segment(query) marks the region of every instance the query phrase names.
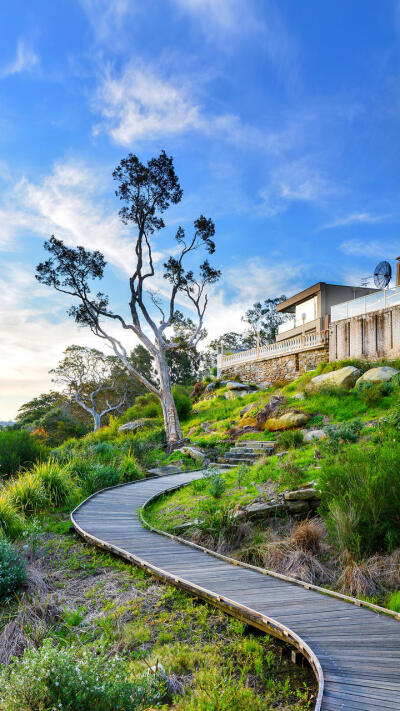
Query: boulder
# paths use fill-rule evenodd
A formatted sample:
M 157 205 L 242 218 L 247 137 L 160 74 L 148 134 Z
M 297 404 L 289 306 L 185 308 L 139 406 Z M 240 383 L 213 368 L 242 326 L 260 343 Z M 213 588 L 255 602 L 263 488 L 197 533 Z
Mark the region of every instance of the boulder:
M 273 396 L 267 404 L 261 409 L 256 418 L 258 426 L 262 426 L 274 413 L 278 411 L 283 404 L 284 404 L 285 400 L 282 396 Z
M 295 500 L 297 501 L 287 501 L 287 506 L 289 510 L 289 513 L 304 513 L 308 511 L 309 509 L 309 505 L 307 501 L 299 501 Z
M 235 399 L 239 397 L 242 397 L 251 393 L 253 391 L 247 390 L 228 390 L 225 394 L 225 398 L 231 400 Z
M 305 396 L 303 392 L 298 392 L 300 393 L 294 393 L 296 394 L 292 395 L 292 398 L 300 400 L 304 400 L 305 398 Z
M 364 382 L 371 382 L 374 384 L 378 384 L 384 382 L 389 382 L 394 376 L 400 372 L 394 368 L 387 366 L 383 366 L 374 368 L 373 368 L 365 372 L 362 376 L 357 379 L 356 386 L 357 386 Z
M 152 468 L 147 471 L 154 476 L 160 477 L 173 474 L 177 474 L 181 472 L 180 467 L 179 467 L 172 464 L 168 465 L 164 465 L 159 467 Z
M 180 448 L 176 451 L 180 451 L 183 454 L 185 454 L 196 461 L 203 463 L 206 459 L 206 455 L 201 451 L 192 447 L 188 446 L 185 446 Z
M 244 507 L 245 512 L 247 517 L 252 519 L 255 518 L 266 518 L 271 516 L 279 512 L 284 511 L 285 508 L 284 504 L 274 504 L 263 502 L 254 502 Z
M 282 416 L 269 418 L 265 423 L 264 428 L 270 431 L 277 431 L 289 429 L 299 427 L 306 424 L 311 417 L 307 413 L 299 412 L 285 412 Z
M 233 381 L 228 381 L 226 384 L 227 389 L 231 391 L 240 390 L 247 390 L 251 389 L 251 387 L 248 383 L 244 383 Z
M 257 422 L 256 418 L 252 417 L 245 417 L 240 420 L 239 427 L 243 428 L 245 427 L 249 427 L 256 428 L 257 426 Z
M 324 387 L 342 387 L 350 390 L 355 384 L 361 373 L 359 369 L 352 366 L 346 366 L 346 367 L 316 376 L 309 383 L 306 388 L 310 392 L 318 390 Z
M 218 386 L 219 388 L 219 384 L 215 382 L 211 382 L 207 384 L 204 390 L 205 393 L 209 393 L 217 389 Z
M 206 386 L 204 382 L 200 381 L 196 383 L 195 384 L 191 393 L 190 394 L 190 398 L 193 399 L 199 397 L 203 392 L 204 391 Z
M 319 499 L 320 497 L 316 489 L 310 487 L 291 491 L 284 492 L 284 497 L 286 501 L 305 501 Z
M 302 431 L 303 435 L 303 439 L 305 443 L 311 443 L 314 441 L 323 440 L 326 436 L 326 434 L 324 430 L 318 429 L 314 429 L 316 430 L 304 430 Z
M 147 426 L 153 422 L 150 418 L 144 418 L 133 421 L 128 422 L 120 426 L 117 430 L 121 433 L 131 431 L 135 431 L 143 428 Z
M 273 383 L 269 381 L 265 381 L 257 384 L 257 389 L 260 390 L 267 390 L 272 387 Z

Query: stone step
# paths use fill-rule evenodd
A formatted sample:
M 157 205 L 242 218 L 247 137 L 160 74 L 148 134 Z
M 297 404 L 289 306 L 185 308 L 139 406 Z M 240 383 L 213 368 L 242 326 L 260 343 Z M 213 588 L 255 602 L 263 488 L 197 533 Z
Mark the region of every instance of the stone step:
M 273 450 L 268 450 L 264 448 L 260 449 L 251 448 L 243 447 L 236 447 L 229 450 L 236 455 L 237 453 L 246 454 L 254 454 L 260 456 L 267 454 Z
M 225 453 L 224 457 L 228 459 L 234 458 L 235 459 L 256 459 L 257 455 L 253 453 L 240 453 L 242 452 L 237 453 L 233 451 Z
M 235 465 L 244 464 L 252 465 L 254 463 L 254 459 L 250 458 L 229 458 L 229 462 L 231 464 Z M 223 464 L 228 462 L 221 458 L 221 459 L 218 460 L 219 464 Z
M 253 449 L 273 449 L 276 445 L 276 441 L 269 441 L 243 440 L 235 442 L 235 448 L 239 448 L 243 446 Z

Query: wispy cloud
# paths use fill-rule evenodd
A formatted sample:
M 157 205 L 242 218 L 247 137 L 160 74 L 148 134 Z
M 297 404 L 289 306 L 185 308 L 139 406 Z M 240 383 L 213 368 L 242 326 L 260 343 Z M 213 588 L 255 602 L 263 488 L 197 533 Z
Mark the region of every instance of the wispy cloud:
M 346 254 L 363 257 L 374 257 L 374 259 L 395 259 L 400 253 L 400 240 L 375 240 L 353 239 L 341 242 L 339 249 Z
M 115 41 L 120 40 L 128 17 L 137 12 L 141 5 L 133 0 L 79 0 L 92 28 L 96 41 L 100 43 L 113 44 L 115 49 Z
M 283 164 L 273 171 L 269 182 L 260 192 L 260 197 L 262 201 L 262 210 L 268 215 L 274 215 L 287 209 L 288 205 L 292 202 L 321 203 L 330 196 L 336 193 L 338 189 L 328 177 L 324 171 L 314 166 L 312 158 L 304 158 Z
M 23 72 L 31 72 L 39 63 L 39 57 L 29 43 L 22 39 L 19 39 L 17 44 L 16 55 L 14 59 L 9 63 L 0 68 L 0 78 L 5 78 Z
M 390 214 L 376 214 L 369 212 L 355 212 L 335 219 L 328 224 L 324 225 L 322 229 L 329 229 L 337 227 L 348 226 L 365 223 L 366 224 L 372 224 L 388 221 L 393 216 Z

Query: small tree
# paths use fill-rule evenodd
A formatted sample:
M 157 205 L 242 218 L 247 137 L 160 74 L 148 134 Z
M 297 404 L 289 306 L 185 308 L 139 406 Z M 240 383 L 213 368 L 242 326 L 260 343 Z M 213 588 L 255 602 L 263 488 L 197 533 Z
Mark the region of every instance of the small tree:
M 66 386 L 67 395 L 92 416 L 95 432 L 101 427 L 102 418 L 106 415 L 121 409 L 125 402 L 125 394 L 121 393 L 124 383 L 125 372 L 117 367 L 115 357 L 106 355 L 95 349 L 77 346 L 72 346 L 67 348 L 64 354 L 64 358 L 57 367 L 49 372 L 55 375 L 54 382 L 61 383 Z M 115 402 L 110 402 L 111 398 Z
M 71 249 L 53 236 L 44 244 L 51 257 L 47 261 L 38 265 L 36 277 L 41 282 L 78 299 L 79 304 L 68 310 L 78 324 L 89 326 L 95 334 L 109 343 L 127 370 L 138 378 L 143 385 L 161 400 L 167 443 L 171 448 L 182 439 L 182 433 L 172 393 L 171 382 L 166 352 L 181 346 L 168 336 L 168 329 L 172 326 L 176 310 L 176 300 L 185 297 L 197 316 L 197 326 L 187 346 L 196 346 L 201 337 L 207 302 L 206 286 L 218 280 L 221 272 L 211 267 L 207 259 L 200 264 L 198 278 L 192 269 L 186 269 L 186 258 L 202 247 L 211 255 L 215 250 L 213 221 L 201 215 L 194 223 L 194 232 L 188 239 L 180 226 L 175 235 L 178 250 L 177 256 L 170 256 L 164 265 L 164 277 L 170 288 L 166 308 L 157 294 L 145 292 L 145 288 L 155 274 L 153 259 L 152 235 L 165 226 L 162 215 L 170 205 L 180 203 L 182 192 L 171 158 L 163 150 L 160 155 L 144 164 L 131 154 L 121 162 L 112 175 L 118 184 L 116 194 L 124 204 L 119 213 L 125 224 L 132 223 L 136 229 L 134 244 L 135 265 L 129 281 L 130 297 L 130 321 L 108 308 L 109 298 L 103 293 L 91 294 L 91 280 L 102 279 L 106 265 L 103 255 L 98 251 L 91 252 L 82 247 Z M 134 366 L 128 355 L 129 351 L 120 339 L 111 334 L 106 325 L 107 321 L 118 322 L 123 330 L 138 338 L 154 359 L 159 383 L 155 384 Z M 156 310 L 161 315 L 157 321 L 153 315 Z
M 254 303 L 252 308 L 248 309 L 242 319 L 249 327 L 246 334 L 248 343 L 247 348 L 255 347 L 257 340 L 257 332 L 259 335 L 260 346 L 275 342 L 276 336 L 278 332 L 278 327 L 288 319 L 288 315 L 279 313 L 276 309 L 277 305 L 288 298 L 284 295 L 278 297 L 265 299 L 263 303 L 259 302 Z

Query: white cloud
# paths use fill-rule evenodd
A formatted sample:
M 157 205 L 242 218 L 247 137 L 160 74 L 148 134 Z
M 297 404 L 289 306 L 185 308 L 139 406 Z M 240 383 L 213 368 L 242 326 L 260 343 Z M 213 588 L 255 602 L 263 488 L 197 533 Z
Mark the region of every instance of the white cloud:
M 393 217 L 389 214 L 376 214 L 368 212 L 360 212 L 356 213 L 351 213 L 342 217 L 336 219 L 329 223 L 325 225 L 322 229 L 328 229 L 338 227 L 364 223 L 369 224 L 384 222 Z
M 29 72 L 39 64 L 39 57 L 30 45 L 22 39 L 19 39 L 17 45 L 16 56 L 10 63 L 0 68 L 0 78 L 4 78 L 10 76 L 26 71 Z
M 120 77 L 113 77 L 108 71 L 95 97 L 95 106 L 103 117 L 105 122 L 95 127 L 95 133 L 103 129 L 108 131 L 115 142 L 122 145 L 130 145 L 135 140 L 158 138 L 164 136 L 179 134 L 187 130 L 204 128 L 204 120 L 201 115 L 199 106 L 194 103 L 187 88 L 182 84 L 165 81 L 149 70 L 138 69 L 133 66 L 127 66 Z
M 351 239 L 341 243 L 339 249 L 346 254 L 365 257 L 373 257 L 382 260 L 394 260 L 400 253 L 400 240 L 377 240 Z
M 338 190 L 322 171 L 312 166 L 312 160 L 307 158 L 284 164 L 274 170 L 268 184 L 260 193 L 264 212 L 268 215 L 274 215 L 285 210 L 290 202 L 299 202 L 320 203 Z
M 98 42 L 110 44 L 121 38 L 121 34 L 129 16 L 138 9 L 138 4 L 132 0 L 79 0 L 83 9 L 86 14 L 95 36 Z

